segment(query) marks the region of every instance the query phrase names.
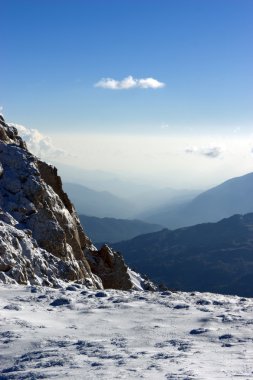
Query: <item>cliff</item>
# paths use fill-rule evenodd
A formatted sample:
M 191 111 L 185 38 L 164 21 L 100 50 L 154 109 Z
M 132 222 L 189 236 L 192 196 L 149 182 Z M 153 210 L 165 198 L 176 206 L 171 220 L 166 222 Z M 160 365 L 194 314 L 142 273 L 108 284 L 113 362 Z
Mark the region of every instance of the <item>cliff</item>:
M 129 289 L 134 287 L 128 269 L 120 255 L 105 247 L 98 251 L 84 232 L 74 208 L 66 193 L 63 191 L 61 179 L 57 174 L 57 169 L 36 157 L 29 152 L 24 141 L 19 136 L 16 128 L 7 124 L 0 114 L 0 281 L 6 283 L 10 282 L 38 284 L 52 286 L 59 286 L 62 281 L 76 281 L 97 288 L 106 288 Z

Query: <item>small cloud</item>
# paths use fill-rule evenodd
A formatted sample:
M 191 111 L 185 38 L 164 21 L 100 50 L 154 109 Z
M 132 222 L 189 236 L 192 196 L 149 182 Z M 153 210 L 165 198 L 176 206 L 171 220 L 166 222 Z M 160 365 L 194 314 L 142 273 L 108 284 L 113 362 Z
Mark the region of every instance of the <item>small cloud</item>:
M 11 124 L 17 128 L 19 134 L 23 139 L 26 143 L 29 150 L 34 154 L 39 157 L 43 159 L 57 159 L 62 158 L 68 156 L 65 151 L 57 148 L 53 145 L 51 138 L 42 134 L 36 129 L 30 129 L 21 125 L 15 124 Z
M 3 108 L 3 106 L 0 106 L 0 114 L 2 114 Z
M 165 86 L 165 83 L 160 82 L 157 80 L 153 78 L 146 78 L 140 79 L 134 78 L 131 76 L 129 76 L 121 80 L 117 80 L 110 78 L 103 78 L 98 82 L 95 85 L 95 87 L 114 90 L 125 90 L 135 88 L 139 88 L 146 89 L 150 88 L 155 89 L 161 88 Z
M 219 146 L 200 147 L 192 146 L 193 147 L 188 147 L 185 149 L 185 153 L 190 154 L 196 154 L 204 156 L 210 158 L 215 158 L 220 157 L 223 152 L 223 149 Z
M 222 150 L 221 147 L 215 146 L 216 147 L 211 147 L 203 149 L 201 152 L 201 154 L 206 156 L 207 157 L 214 158 L 218 157 L 222 154 Z

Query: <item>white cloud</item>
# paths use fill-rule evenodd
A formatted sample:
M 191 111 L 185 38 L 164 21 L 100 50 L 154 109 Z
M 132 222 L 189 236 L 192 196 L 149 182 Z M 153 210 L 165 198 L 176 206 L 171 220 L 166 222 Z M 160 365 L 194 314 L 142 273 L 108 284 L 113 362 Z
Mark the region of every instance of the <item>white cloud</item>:
M 223 152 L 224 149 L 223 148 L 219 146 L 215 146 L 201 147 L 192 146 L 185 149 L 185 153 L 192 154 L 196 154 L 204 156 L 210 158 L 215 158 L 220 157 Z
M 30 129 L 21 125 L 15 124 L 11 124 L 17 128 L 19 134 L 23 139 L 26 143 L 29 150 L 34 154 L 39 157 L 43 159 L 57 159 L 65 157 L 67 155 L 65 151 L 61 149 L 56 148 L 53 144 L 50 137 L 41 134 L 38 130 L 34 129 Z
M 117 80 L 110 78 L 103 78 L 98 82 L 94 86 L 106 89 L 117 90 L 125 90 L 135 88 L 139 88 L 146 89 L 150 88 L 155 89 L 161 88 L 165 86 L 165 83 L 160 82 L 157 80 L 153 78 L 145 78 L 139 79 L 131 77 L 133 76 L 129 76 L 121 80 Z

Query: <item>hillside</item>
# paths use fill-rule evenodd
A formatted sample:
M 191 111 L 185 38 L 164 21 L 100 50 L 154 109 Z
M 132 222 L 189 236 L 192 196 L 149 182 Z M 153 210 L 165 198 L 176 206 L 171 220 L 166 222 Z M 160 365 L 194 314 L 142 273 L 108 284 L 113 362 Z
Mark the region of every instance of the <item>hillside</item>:
M 109 218 L 102 218 L 92 217 L 84 215 L 79 215 L 80 221 L 84 229 L 87 234 L 94 242 L 101 243 L 109 243 L 118 242 L 123 240 L 127 240 L 142 234 L 158 231 L 164 228 L 164 227 L 155 224 L 151 224 L 138 220 L 132 220 Z
M 245 214 L 253 211 L 253 172 L 242 176 L 230 179 L 221 184 L 202 193 L 189 202 L 179 205 L 164 207 L 151 214 L 145 218 L 148 222 L 161 224 L 173 229 L 186 226 L 194 225 L 199 223 L 212 222 L 216 222 L 223 218 L 231 216 L 235 214 Z
M 253 212 L 244 216 L 236 215 L 216 223 L 208 223 L 180 229 L 173 231 L 165 230 L 140 236 L 128 241 L 113 244 L 114 249 L 122 253 L 127 262 L 134 268 L 146 274 L 159 283 L 163 283 L 170 287 L 186 291 L 202 291 L 217 292 L 225 294 L 234 294 L 253 297 Z

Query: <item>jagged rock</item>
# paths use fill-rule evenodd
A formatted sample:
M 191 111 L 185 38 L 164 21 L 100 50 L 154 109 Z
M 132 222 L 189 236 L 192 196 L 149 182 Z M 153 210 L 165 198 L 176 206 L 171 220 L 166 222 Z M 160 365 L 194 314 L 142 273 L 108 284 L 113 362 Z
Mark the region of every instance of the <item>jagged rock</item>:
M 83 253 L 84 248 L 88 250 L 93 247 L 90 241 L 85 235 L 81 227 L 75 211 L 67 196 L 63 191 L 61 181 L 55 168 L 39 160 L 28 151 L 25 144 L 18 135 L 16 128 L 7 125 L 1 116 L 0 123 L 0 196 L 1 220 L 5 223 L 1 225 L 1 242 L 0 255 L 2 263 L 0 269 L 4 273 L 4 277 L 8 276 L 20 283 L 34 282 L 34 268 L 27 269 L 27 262 L 24 256 L 28 249 L 24 249 L 17 244 L 12 248 L 14 230 L 10 228 L 6 233 L 6 225 L 15 226 L 15 230 L 31 230 L 33 241 L 31 251 L 38 249 L 37 253 L 45 256 L 47 250 L 47 258 L 58 257 L 55 277 L 67 281 L 81 281 L 90 280 L 94 287 L 102 287 L 101 281 L 91 271 L 88 263 Z M 49 275 L 47 283 L 51 283 L 50 276 Z M 12 268 L 8 267 L 10 261 Z M 14 257 L 14 261 L 9 258 Z
M 28 284 L 28 283 L 37 285 L 60 286 L 63 280 L 67 281 L 69 276 L 69 267 L 68 263 L 61 260 L 44 250 L 38 247 L 35 241 L 24 231 L 18 229 L 0 220 L 0 281 L 7 283 L 12 283 L 13 281 L 22 284 Z
M 0 114 L 0 282 L 17 282 L 23 284 L 41 284 L 51 286 L 59 286 L 62 281 L 75 281 L 94 288 L 110 288 L 127 290 L 142 287 L 132 281 L 132 276 L 122 257 L 105 245 L 99 252 L 84 233 L 74 208 L 67 195 L 63 190 L 61 179 L 57 174 L 56 168 L 42 161 L 30 153 L 14 126 L 8 125 Z
M 85 253 L 93 273 L 97 275 L 101 278 L 103 285 L 105 289 L 123 289 L 128 290 L 137 288 L 133 281 L 127 266 L 124 261 L 123 257 L 118 253 L 114 251 L 105 244 L 99 251 L 93 251 L 92 255 Z

